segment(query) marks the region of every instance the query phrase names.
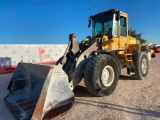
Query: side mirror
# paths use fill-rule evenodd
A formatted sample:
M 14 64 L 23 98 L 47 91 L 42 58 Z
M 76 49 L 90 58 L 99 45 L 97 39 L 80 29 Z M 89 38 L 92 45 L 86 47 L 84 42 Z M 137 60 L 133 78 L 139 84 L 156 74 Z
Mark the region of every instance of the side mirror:
M 116 14 L 116 19 L 117 21 L 120 20 L 120 11 L 117 11 Z
M 88 25 L 88 29 L 90 27 L 91 23 L 91 19 L 89 17 L 88 22 L 89 22 Z

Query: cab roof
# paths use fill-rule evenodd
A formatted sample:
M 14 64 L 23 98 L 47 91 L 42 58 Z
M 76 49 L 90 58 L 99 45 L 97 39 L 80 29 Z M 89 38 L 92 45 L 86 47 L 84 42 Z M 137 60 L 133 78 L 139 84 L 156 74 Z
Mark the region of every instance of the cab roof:
M 128 15 L 124 12 L 120 11 L 116 9 L 109 9 L 109 10 L 101 12 L 97 14 L 90 16 L 89 18 L 93 19 L 94 18 L 97 16 L 105 14 L 116 13 L 117 12 L 121 12 L 119 13 L 126 16 Z

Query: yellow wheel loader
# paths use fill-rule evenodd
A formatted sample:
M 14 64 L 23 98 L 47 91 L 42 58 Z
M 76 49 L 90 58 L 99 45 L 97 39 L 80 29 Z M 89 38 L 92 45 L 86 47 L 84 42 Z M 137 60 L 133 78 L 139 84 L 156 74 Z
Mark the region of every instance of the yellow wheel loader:
M 128 35 L 128 15 L 121 11 L 114 9 L 112 9 L 93 15 L 89 17 L 89 21 L 88 28 L 92 23 L 92 37 L 88 36 L 83 40 L 79 44 L 77 40 L 76 34 L 69 34 L 69 43 L 65 52 L 63 56 L 57 61 L 56 65 L 52 66 L 42 65 L 27 63 L 19 63 L 12 77 L 8 87 L 9 95 L 6 96 L 4 101 L 11 110 L 17 119 L 26 120 L 30 119 L 35 120 L 50 119 L 55 117 L 59 114 L 65 111 L 70 108 L 74 100 L 74 94 L 72 91 L 81 81 L 83 79 L 85 83 L 86 87 L 90 92 L 96 96 L 106 96 L 111 94 L 115 89 L 117 85 L 119 77 L 121 73 L 121 69 L 126 68 L 129 75 L 133 75 L 137 79 L 143 79 L 147 76 L 149 67 L 149 61 L 148 56 L 146 50 L 145 52 L 141 51 L 141 46 L 139 40 Z

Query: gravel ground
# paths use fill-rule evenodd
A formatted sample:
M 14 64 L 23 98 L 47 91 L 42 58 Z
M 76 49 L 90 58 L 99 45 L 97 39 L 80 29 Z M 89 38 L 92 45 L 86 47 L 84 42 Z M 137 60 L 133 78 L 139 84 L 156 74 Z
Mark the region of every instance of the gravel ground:
M 126 69 L 123 70 L 121 75 L 117 86 L 115 91 L 109 96 L 105 97 L 96 97 L 89 93 L 85 87 L 83 82 L 81 82 L 79 86 L 74 90 L 75 96 L 75 103 L 74 103 L 72 108 L 64 114 L 57 118 L 58 119 L 73 120 L 156 120 L 160 119 L 160 65 L 160 54 L 156 53 L 156 58 L 153 58 L 150 62 L 149 74 L 148 75 L 145 80 L 136 80 L 131 77 L 127 75 Z
M 65 113 L 56 118 L 59 120 L 156 120 L 160 119 L 160 79 L 159 75 L 160 71 L 160 54 L 156 53 L 156 58 L 153 58 L 150 62 L 150 63 L 149 73 L 145 80 L 136 80 L 126 74 L 126 69 L 123 70 L 121 75 L 117 86 L 115 91 L 109 96 L 105 97 L 96 97 L 89 93 L 85 87 L 83 82 L 82 81 L 78 87 L 74 90 L 75 96 L 75 101 L 71 109 Z M 0 112 L 0 120 L 4 118 L 6 119 L 4 120 L 10 120 L 14 119 L 3 102 L 3 99 L 8 93 L 6 89 L 9 81 L 12 74 L 7 74 L 9 75 L 0 75 L 0 91 L 1 89 L 0 96 L 0 106 L 3 107 Z M 5 84 L 4 82 L 5 79 Z M 3 90 L 3 95 L 2 93 Z M 5 110 L 5 115 L 4 113 Z

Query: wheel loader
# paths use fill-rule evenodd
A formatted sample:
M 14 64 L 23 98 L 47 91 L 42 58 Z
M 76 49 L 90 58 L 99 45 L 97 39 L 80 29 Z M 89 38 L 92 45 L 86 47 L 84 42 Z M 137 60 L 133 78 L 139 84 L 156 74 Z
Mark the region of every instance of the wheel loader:
M 26 120 L 30 119 L 33 120 L 51 119 L 62 113 L 69 109 L 72 105 L 74 101 L 74 95 L 73 90 L 83 79 L 87 89 L 96 96 L 107 96 L 111 94 L 115 89 L 117 85 L 119 77 L 123 68 L 127 68 L 126 71 L 129 75 L 131 75 L 136 79 L 142 80 L 147 76 L 149 67 L 149 61 L 148 56 L 146 51 L 141 51 L 140 41 L 135 38 L 131 37 L 128 33 L 128 15 L 121 11 L 115 9 L 112 9 L 93 15 L 89 17 L 88 27 L 92 26 L 92 36 L 88 36 L 83 40 L 79 44 L 75 33 L 69 35 L 69 41 L 68 45 L 64 54 L 57 62 L 55 66 L 33 64 L 31 63 L 19 63 L 12 77 L 8 87 L 9 94 L 5 97 L 4 101 L 17 119 Z

